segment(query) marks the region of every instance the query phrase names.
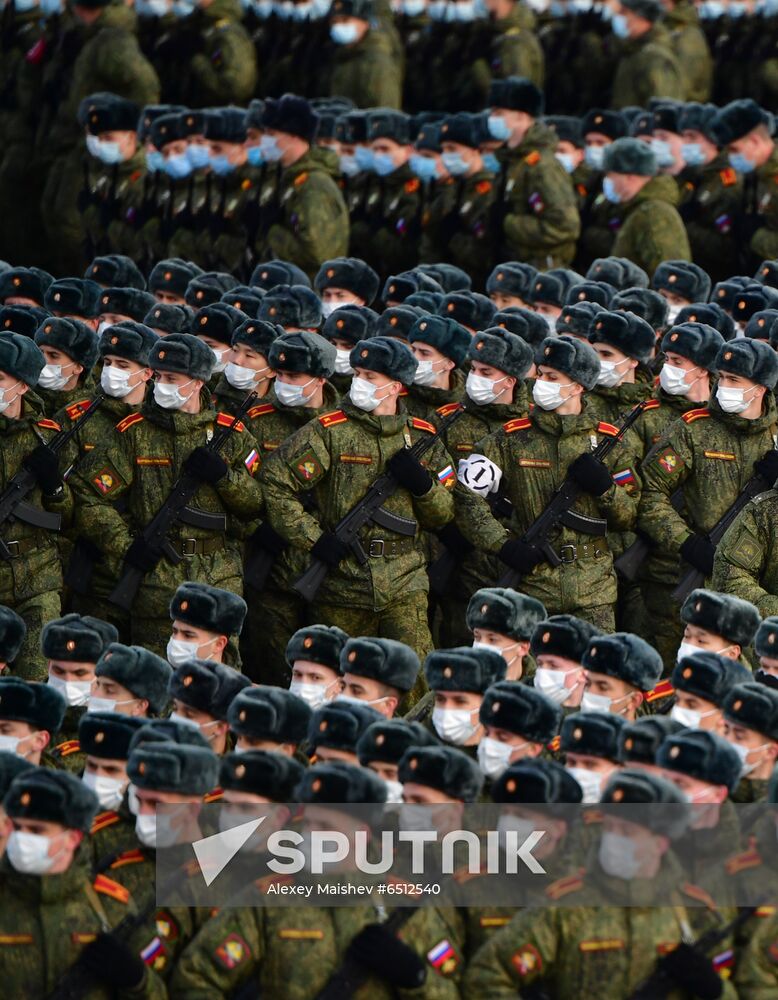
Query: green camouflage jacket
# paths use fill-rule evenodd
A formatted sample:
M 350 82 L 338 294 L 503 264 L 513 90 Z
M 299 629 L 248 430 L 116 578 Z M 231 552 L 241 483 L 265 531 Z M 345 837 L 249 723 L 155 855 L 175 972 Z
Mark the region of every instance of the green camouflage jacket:
M 758 214 L 761 218 L 761 224 L 752 237 L 750 247 L 753 253 L 759 260 L 770 259 L 778 255 L 778 144 L 766 163 L 756 170 L 756 185 L 755 198 Z
M 192 55 L 189 67 L 190 93 L 181 97 L 185 104 L 195 108 L 247 103 L 253 97 L 258 77 L 255 50 L 249 35 L 242 23 L 243 10 L 237 0 L 215 0 L 208 6 L 197 6 L 193 15 L 196 29 L 202 36 L 202 50 Z
M 670 41 L 682 74 L 685 100 L 704 103 L 710 100 L 713 80 L 713 62 L 706 38 L 700 26 L 700 19 L 695 5 L 687 0 L 676 0 L 672 9 L 665 12 L 664 23 L 670 31 Z
M 685 98 L 685 83 L 680 65 L 673 51 L 667 31 L 660 25 L 656 24 L 638 38 L 625 40 L 621 47 L 621 53 L 612 82 L 612 107 L 619 109 L 631 106 L 648 107 L 651 98 L 659 97 L 682 102 Z
M 352 99 L 357 108 L 373 108 L 378 107 L 401 108 L 403 70 L 393 56 L 392 41 L 387 32 L 373 28 L 366 33 L 362 40 L 352 45 L 336 45 L 332 60 L 328 90 L 330 95 Z
M 708 272 L 714 282 L 727 278 L 738 271 L 738 249 L 735 234 L 737 215 L 742 206 L 743 184 L 742 178 L 729 164 L 726 153 L 722 153 L 704 167 L 686 168 L 678 177 L 681 194 L 680 214 L 685 224 L 694 261 Z
M 455 368 L 450 372 L 451 387 L 446 389 L 441 389 L 427 386 L 413 385 L 408 388 L 407 393 L 402 395 L 406 409 L 413 416 L 417 416 L 436 424 L 439 423 L 439 411 L 446 408 L 449 404 L 461 402 L 465 395 L 465 387 L 466 375 L 461 369 Z
M 674 178 L 665 175 L 652 178 L 631 200 L 622 206 L 622 222 L 615 239 L 611 252 L 615 256 L 625 257 L 644 269 L 648 274 L 652 274 L 663 260 L 672 259 L 691 260 L 691 252 L 685 228 L 677 209 L 679 198 L 678 188 Z
M 406 163 L 386 177 L 371 176 L 366 180 L 361 217 L 352 227 L 353 248 L 359 248 L 361 256 L 383 276 L 389 276 L 414 267 L 418 262 L 418 242 L 422 218 L 423 185 Z
M 118 165 L 108 167 L 91 157 L 87 157 L 87 183 L 82 191 L 82 217 L 85 234 L 87 255 L 91 257 L 107 253 L 124 254 L 136 259 L 140 256 L 141 246 L 138 226 L 144 193 L 144 180 L 146 176 L 145 152 L 139 147 L 134 156 Z
M 724 535 L 716 549 L 712 585 L 715 590 L 732 594 L 756 605 L 762 617 L 778 614 L 778 550 L 775 545 L 775 528 L 778 509 L 778 491 L 771 489 L 752 500 L 742 511 Z
M 482 98 L 483 106 L 487 103 L 490 82 L 492 78 L 504 78 L 515 76 L 528 78 L 543 90 L 545 77 L 545 60 L 543 50 L 535 33 L 535 17 L 529 7 L 514 3 L 508 16 L 492 23 L 493 34 L 488 58 L 484 57 L 476 60 L 470 68 L 475 86 Z

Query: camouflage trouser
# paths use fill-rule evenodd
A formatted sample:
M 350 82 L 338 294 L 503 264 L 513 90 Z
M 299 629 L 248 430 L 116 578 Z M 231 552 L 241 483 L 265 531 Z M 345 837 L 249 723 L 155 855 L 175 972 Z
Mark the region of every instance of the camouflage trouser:
M 676 663 L 676 654 L 682 638 L 684 627 L 679 614 L 680 608 L 672 596 L 674 585 L 645 581 L 641 587 L 645 606 L 647 624 L 643 637 L 655 647 L 662 657 L 664 667 L 663 676 L 669 676 Z
M 16 601 L 7 601 L 8 605 L 24 620 L 27 627 L 27 634 L 19 654 L 13 664 L 12 673 L 24 679 L 34 681 L 45 681 L 47 677 L 46 663 L 40 651 L 40 638 L 43 625 L 61 615 L 60 593 L 51 591 Z
M 270 585 L 259 594 L 248 587 L 244 596 L 249 609 L 241 636 L 240 648 L 244 664 L 244 671 L 253 682 L 287 688 L 291 679 L 291 671 L 285 656 L 286 647 L 292 635 L 307 622 L 306 606 L 300 597 L 288 591 Z
M 591 607 L 581 608 L 577 608 L 570 613 L 594 625 L 607 634 L 613 633 L 616 629 L 615 620 L 615 609 L 613 604 L 604 604 Z

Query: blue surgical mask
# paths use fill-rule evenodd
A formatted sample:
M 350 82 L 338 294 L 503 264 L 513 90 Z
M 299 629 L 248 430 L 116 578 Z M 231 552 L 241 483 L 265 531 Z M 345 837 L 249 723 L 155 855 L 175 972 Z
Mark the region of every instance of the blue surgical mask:
M 231 173 L 235 170 L 235 165 L 231 163 L 226 155 L 222 154 L 214 156 L 210 156 L 210 167 L 217 176 L 225 176 Z
M 351 154 L 342 154 L 339 159 L 341 172 L 344 176 L 353 177 L 357 175 L 360 171 L 359 165 L 355 156 Z
M 102 140 L 98 140 L 99 144 L 97 154 L 98 158 L 104 163 L 110 165 L 119 164 L 122 160 L 122 153 L 118 142 Z
M 561 2 L 561 0 L 552 0 L 549 6 L 549 14 L 553 17 L 562 17 L 566 16 L 568 12 L 566 4 Z
M 210 155 L 208 146 L 201 144 L 189 144 L 186 155 L 190 162 L 193 169 L 202 169 L 208 166 L 210 162 Z
M 620 13 L 613 15 L 611 21 L 611 27 L 614 35 L 619 38 L 624 39 L 629 38 L 629 28 L 626 16 Z
M 31 11 L 36 5 L 36 0 L 14 0 L 14 9 L 20 13 Z
M 336 22 L 330 26 L 330 36 L 333 42 L 339 45 L 345 45 L 352 44 L 357 41 L 358 31 L 357 25 L 353 23 Z
M 427 8 L 430 18 L 435 21 L 441 21 L 445 19 L 448 5 L 447 0 L 430 0 Z
M 248 164 L 253 167 L 259 167 L 264 163 L 262 152 L 260 146 L 257 145 L 248 147 L 246 151 Z
M 361 171 L 369 171 L 373 170 L 373 152 L 371 148 L 364 145 L 357 145 L 355 148 L 355 157 L 357 165 Z
M 44 18 L 59 15 L 62 11 L 63 7 L 62 0 L 40 0 L 40 10 Z
M 257 17 L 262 20 L 268 19 L 271 15 L 274 7 L 273 0 L 254 0 L 253 7 L 254 12 Z
M 469 0 L 461 1 L 456 3 L 453 6 L 454 20 L 464 23 L 471 22 L 475 19 L 475 4 Z
M 681 157 L 688 166 L 699 166 L 704 165 L 706 158 L 705 154 L 700 143 L 692 142 L 682 144 L 681 149 Z
M 499 115 L 489 114 L 487 121 L 487 125 L 490 136 L 497 141 L 507 141 L 510 137 L 511 131 L 507 123 L 503 117 Z
M 572 154 L 568 153 L 561 153 L 557 152 L 555 155 L 559 162 L 568 174 L 572 174 L 576 170 L 576 165 Z
M 603 193 L 606 199 L 613 204 L 617 204 L 621 202 L 621 197 L 616 190 L 612 178 L 606 176 L 603 181 Z
M 435 180 L 438 176 L 437 164 L 436 160 L 430 157 L 425 157 L 418 154 L 412 154 L 409 159 L 409 165 L 411 169 L 418 178 L 425 182 L 429 182 Z
M 602 170 L 604 162 L 604 156 L 605 148 L 600 146 L 586 145 L 584 155 L 584 161 L 589 168 L 598 171 Z
M 154 173 L 165 170 L 165 159 L 162 153 L 156 150 L 146 151 L 146 162 L 148 173 Z
M 195 4 L 192 0 L 174 0 L 172 7 L 172 11 L 175 16 L 179 18 L 184 18 L 189 16 L 194 12 Z
M 259 147 L 264 160 L 268 162 L 278 162 L 283 154 L 275 137 L 264 134 L 261 138 Z
M 373 170 L 380 176 L 387 176 L 395 171 L 397 167 L 391 154 L 385 153 L 373 153 Z
M 749 173 L 755 170 L 756 164 L 742 153 L 729 153 L 729 162 L 732 168 L 738 172 L 743 173 Z
M 294 7 L 292 19 L 298 21 L 304 21 L 309 20 L 313 12 L 313 4 L 309 2 L 307 3 L 297 3 Z
M 186 152 L 178 154 L 173 154 L 164 160 L 164 170 L 172 179 L 183 179 L 190 175 L 192 171 L 192 165 Z
M 723 16 L 726 10 L 724 3 L 719 0 L 704 0 L 699 9 L 700 15 L 702 19 L 717 19 Z
M 443 152 L 441 156 L 442 163 L 447 171 L 454 176 L 463 176 L 468 172 L 469 168 L 468 164 L 459 153 L 453 152 Z
M 744 4 L 734 2 L 730 2 L 728 9 L 728 13 L 731 18 L 739 18 L 747 12 Z
M 402 7 L 402 11 L 406 16 L 411 17 L 420 16 L 425 10 L 426 4 L 425 0 L 404 0 Z
M 491 151 L 482 152 L 482 160 L 484 169 L 493 173 L 499 173 L 501 169 L 500 163 L 495 153 Z
M 652 139 L 650 143 L 650 147 L 656 156 L 658 165 L 661 168 L 672 166 L 675 162 L 669 141 L 658 139 Z

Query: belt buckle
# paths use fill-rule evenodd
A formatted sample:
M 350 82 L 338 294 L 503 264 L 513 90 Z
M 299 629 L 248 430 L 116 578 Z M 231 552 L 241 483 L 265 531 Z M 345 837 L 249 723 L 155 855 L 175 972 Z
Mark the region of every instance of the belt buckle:
M 562 563 L 569 564 L 575 562 L 578 557 L 577 545 L 572 544 L 562 545 L 559 551 L 559 557 Z M 566 556 L 566 551 L 569 552 L 569 556 Z
M 16 540 L 5 542 L 11 558 L 18 558 L 20 554 L 20 542 Z
M 383 557 L 385 550 L 385 543 L 384 539 L 374 539 L 370 541 L 368 553 L 370 557 Z
M 183 557 L 194 556 L 197 552 L 197 539 L 193 538 L 186 538 L 182 540 L 182 546 L 181 553 Z

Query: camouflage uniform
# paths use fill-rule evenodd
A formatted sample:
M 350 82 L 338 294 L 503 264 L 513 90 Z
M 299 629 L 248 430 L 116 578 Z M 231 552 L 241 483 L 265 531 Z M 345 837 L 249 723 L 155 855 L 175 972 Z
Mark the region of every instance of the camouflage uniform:
M 407 411 L 413 416 L 420 417 L 437 425 L 449 410 L 450 404 L 461 402 L 465 397 L 465 385 L 466 377 L 464 371 L 454 368 L 449 373 L 451 387 L 446 389 L 417 385 L 413 385 L 408 388 L 407 394 L 401 393 Z
M 587 199 L 581 210 L 581 233 L 576 260 L 576 269 L 583 274 L 594 260 L 606 257 L 611 255 L 614 241 L 622 224 L 623 206 L 609 201 L 602 192 L 602 174 L 597 173 L 590 184 Z
M 421 219 L 423 191 L 421 183 L 406 163 L 386 177 L 370 176 L 365 183 L 362 218 L 351 227 L 351 252 L 365 260 L 384 278 L 412 268 L 418 263 L 418 241 Z
M 713 586 L 717 591 L 729 593 L 747 600 L 756 605 L 762 617 L 778 614 L 778 559 L 774 550 L 775 516 L 778 505 L 778 491 L 772 489 L 758 496 L 747 505 L 729 528 L 717 547 L 714 565 Z
M 485 455 L 503 471 L 500 492 L 513 503 L 514 509 L 507 528 L 492 515 L 485 501 L 460 484 L 456 489 L 458 527 L 470 542 L 488 553 L 496 554 L 510 536 L 521 537 L 530 524 L 542 513 L 575 457 L 592 450 L 603 435 L 615 435 L 616 427 L 600 421 L 592 406 L 584 399 L 582 414 L 565 416 L 536 408 L 530 417 L 515 419 L 476 444 L 473 452 Z M 550 542 L 563 557 L 572 554 L 572 559 L 555 568 L 544 561 L 521 581 L 521 590 L 543 602 L 549 614 L 570 613 L 583 618 L 608 631 L 614 631 L 613 606 L 616 600 L 616 581 L 608 537 L 586 535 L 561 525 Z M 604 496 L 596 498 L 583 493 L 574 508 L 589 517 L 607 518 L 609 530 L 625 531 L 633 527 L 640 487 L 637 471 L 638 459 L 623 441 L 609 456 L 608 468 L 625 473 L 626 486 L 613 485 Z
M 620 206 L 622 222 L 611 250 L 612 255 L 627 258 L 651 275 L 664 259 L 691 260 L 691 252 L 685 228 L 676 208 L 679 201 L 678 187 L 674 179 L 668 176 L 658 176 L 653 178 L 629 201 Z
M 434 433 L 434 425 L 408 415 L 402 405 L 395 416 L 373 416 L 345 401 L 342 409 L 326 414 L 299 430 L 266 462 L 260 475 L 272 527 L 299 550 L 308 551 L 324 530 L 331 531 L 377 478 L 389 457 L 424 434 Z M 361 539 L 366 552 L 373 552 L 363 567 L 352 554 L 326 577 L 311 611 L 313 621 L 339 626 L 352 635 L 374 635 L 403 640 L 422 657 L 432 648 L 427 621 L 427 582 L 425 548 L 419 541 L 419 531 L 439 529 L 453 517 L 453 500 L 449 489 L 455 482 L 448 455 L 437 443 L 422 460 L 432 473 L 433 485 L 427 494 L 417 498 L 401 487 L 384 505 L 389 512 L 418 522 L 417 537 L 400 536 L 374 525 L 365 530 Z M 299 496 L 311 491 L 318 511 L 317 518 L 306 511 Z M 437 481 L 435 473 L 444 476 L 447 487 Z
M 178 184 L 171 190 L 168 214 L 163 216 L 161 239 L 162 244 L 168 243 L 160 258 L 173 257 L 197 261 L 200 243 L 200 234 L 208 224 L 208 209 L 210 202 L 210 193 L 213 180 L 212 175 L 198 171 L 185 181 L 183 190 Z
M 535 33 L 536 19 L 531 9 L 516 1 L 507 17 L 490 23 L 484 32 L 484 41 L 489 48 L 468 68 L 476 91 L 481 97 L 479 107 L 483 107 L 487 100 L 492 78 L 522 77 L 529 79 L 543 90 L 545 75 L 545 61 L 543 51 Z M 466 25 L 468 32 L 473 30 L 473 25 Z
M 580 233 L 580 221 L 571 179 L 554 155 L 557 142 L 556 132 L 544 125 L 535 122 L 530 128 L 520 144 L 506 154 L 503 202 L 501 259 L 523 261 L 541 269 L 570 265 L 574 257 L 576 241 Z
M 734 977 L 734 984 L 741 1000 L 770 1000 L 778 989 L 778 919 L 774 906 L 768 905 L 759 908 L 756 915 L 765 919 L 749 922 L 751 933 L 738 952 L 738 961 Z
M 705 103 L 711 99 L 713 71 L 713 62 L 705 36 L 700 26 L 699 15 L 695 6 L 688 0 L 675 0 L 672 9 L 665 12 L 664 22 L 670 31 L 670 42 L 682 73 L 685 100 Z
M 736 235 L 737 214 L 742 203 L 743 190 L 742 178 L 730 167 L 726 153 L 722 153 L 704 167 L 687 167 L 677 178 L 680 187 L 681 201 L 679 212 L 685 224 L 693 260 L 707 271 L 713 282 L 724 280 L 738 271 L 739 262 Z
M 751 238 L 749 244 L 754 264 L 749 266 L 757 266 L 760 261 L 778 256 L 778 145 L 776 145 L 768 161 L 744 179 L 744 204 L 742 210 L 748 216 L 757 217 L 758 227 Z
M 200 228 L 196 238 L 197 248 L 193 257 L 207 269 L 236 274 L 250 273 L 252 265 L 248 257 L 247 207 L 256 198 L 259 172 L 250 167 L 243 166 L 224 177 L 211 176 L 207 189 L 207 223 Z
M 120 576 L 124 554 L 136 533 L 142 530 L 159 510 L 180 473 L 182 462 L 198 444 L 205 444 L 218 426 L 231 424 L 229 416 L 216 414 L 204 389 L 202 410 L 196 414 L 164 410 L 151 401 L 117 425 L 118 436 L 93 452 L 70 480 L 80 503 L 76 527 L 101 547 L 106 559 L 106 569 L 115 580 Z M 167 609 L 171 594 L 184 580 L 200 580 L 241 594 L 242 589 L 240 523 L 258 516 L 261 506 L 260 486 L 252 479 L 254 440 L 241 426 L 229 436 L 220 454 L 229 466 L 228 474 L 214 486 L 202 485 L 192 503 L 201 511 L 228 515 L 226 535 L 181 524 L 175 528 L 171 542 L 185 557 L 177 567 L 164 556 L 151 573 L 146 574 L 133 605 L 131 627 L 132 641 L 163 654 L 171 630 Z M 116 501 L 126 496 L 126 514 L 117 512 Z
M 685 87 L 682 70 L 672 48 L 670 39 L 665 28 L 656 24 L 638 38 L 625 40 L 622 44 L 621 52 L 612 81 L 612 93 L 611 106 L 616 109 L 632 106 L 647 107 L 651 98 L 660 97 L 665 99 L 681 101 L 685 99 Z
M 391 38 L 385 32 L 371 27 L 360 41 L 352 45 L 340 45 L 335 47 L 328 88 L 329 96 L 350 98 L 357 108 L 373 108 L 378 107 L 401 108 L 403 70 L 393 57 Z
M 85 173 L 88 184 L 82 191 L 82 222 L 85 232 L 86 256 L 90 259 L 98 255 L 111 253 L 122 254 L 137 260 L 141 255 L 141 244 L 138 233 L 138 225 L 144 194 L 144 181 L 146 176 L 145 153 L 140 147 L 133 157 L 115 166 L 104 166 L 90 157 L 89 169 Z

